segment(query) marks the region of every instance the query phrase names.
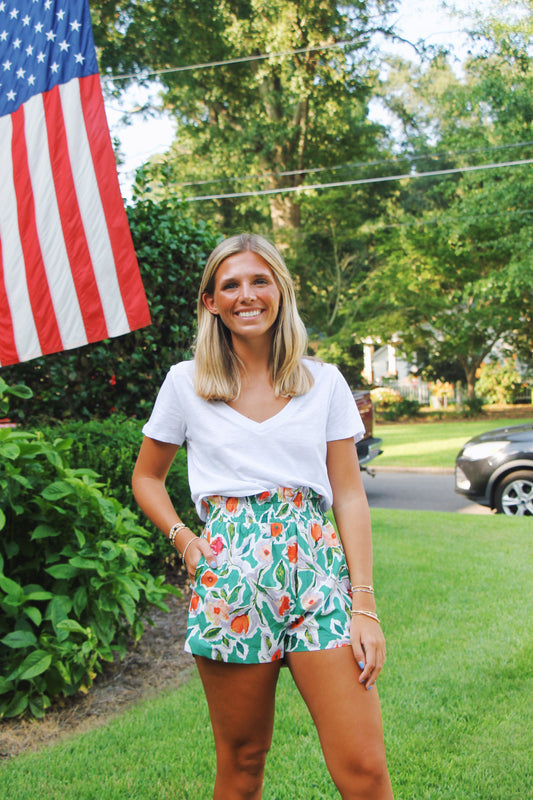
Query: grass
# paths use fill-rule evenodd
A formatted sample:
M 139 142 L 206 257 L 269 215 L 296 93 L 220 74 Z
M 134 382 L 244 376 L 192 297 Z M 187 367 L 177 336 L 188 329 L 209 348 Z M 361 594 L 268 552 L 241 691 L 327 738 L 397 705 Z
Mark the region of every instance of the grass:
M 530 520 L 495 517 L 459 517 L 441 513 L 374 510 L 375 580 L 388 646 L 388 663 L 379 681 L 389 760 L 396 800 L 526 800 L 532 784 L 531 731 L 533 687 L 533 652 L 529 625 L 533 614 L 531 585 L 532 541 Z M 0 767 L 0 800 L 207 800 L 211 795 L 214 766 L 212 739 L 206 706 L 199 681 L 195 676 L 183 686 L 133 708 L 101 728 L 74 737 L 34 754 L 25 754 Z M 278 694 L 276 733 L 267 766 L 264 800 L 315 800 L 339 797 L 330 783 L 311 720 L 286 671 L 282 671 Z
M 453 468 L 457 454 L 465 442 L 480 433 L 507 425 L 514 425 L 533 422 L 533 417 L 522 419 L 502 419 L 466 420 L 435 422 L 413 422 L 402 424 L 379 424 L 375 426 L 375 435 L 383 439 L 383 453 L 374 463 L 378 466 Z

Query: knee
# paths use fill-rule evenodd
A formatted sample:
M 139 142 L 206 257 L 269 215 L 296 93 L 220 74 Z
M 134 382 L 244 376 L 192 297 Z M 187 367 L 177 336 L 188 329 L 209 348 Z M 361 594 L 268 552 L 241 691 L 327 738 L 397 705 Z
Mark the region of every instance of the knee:
M 236 748 L 234 752 L 234 765 L 237 771 L 242 774 L 251 778 L 258 777 L 262 777 L 264 770 L 269 747 L 265 745 L 258 745 L 250 742 L 248 743 L 243 743 Z
M 332 776 L 342 798 L 366 798 L 381 797 L 389 782 L 388 770 L 384 753 L 371 750 L 353 754 Z

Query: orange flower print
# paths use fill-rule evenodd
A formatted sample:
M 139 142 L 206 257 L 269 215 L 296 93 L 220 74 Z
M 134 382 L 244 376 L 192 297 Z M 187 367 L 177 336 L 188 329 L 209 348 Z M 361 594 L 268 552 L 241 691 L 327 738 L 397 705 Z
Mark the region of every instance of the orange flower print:
M 230 513 L 235 513 L 238 507 L 238 498 L 234 497 L 229 497 L 226 501 L 226 510 Z
M 301 625 L 304 620 L 304 616 L 300 616 L 290 625 L 291 629 L 294 629 Z
M 281 659 L 281 650 L 279 649 L 275 651 L 271 658 L 271 661 L 276 661 Z
M 297 508 L 301 508 L 303 505 L 303 497 L 301 492 L 298 492 L 294 498 L 294 504 Z
M 318 592 L 310 592 L 305 595 L 302 599 L 302 606 L 307 610 L 311 609 L 319 603 L 321 596 Z
M 280 535 L 282 533 L 283 529 L 283 524 L 279 522 L 273 522 L 275 523 L 271 523 L 271 536 L 276 537 Z
M 289 599 L 287 595 L 282 596 L 282 597 L 278 607 L 278 612 L 280 616 L 284 616 L 289 609 Z
M 203 499 L 202 498 L 201 504 L 206 514 L 206 516 L 209 512 L 209 504 Z
M 242 633 L 247 633 L 249 629 L 249 618 L 247 614 L 241 614 L 243 615 L 236 616 L 231 622 L 230 626 L 232 631 L 239 634 Z
M 297 562 L 298 554 L 298 545 L 297 543 L 293 543 L 288 546 L 288 554 L 289 562 L 291 563 L 295 563 Z
M 216 584 L 218 579 L 216 574 L 208 570 L 203 574 L 201 578 L 201 582 L 204 586 L 208 587 L 212 587 Z
M 315 542 L 321 539 L 322 537 L 322 527 L 317 523 L 313 523 L 311 526 L 311 535 L 313 539 Z
M 198 608 L 199 600 L 199 596 L 194 591 L 191 596 L 190 607 L 191 610 L 194 611 Z
M 215 601 L 205 603 L 205 613 L 207 618 L 214 623 L 220 625 L 229 619 L 229 606 L 224 600 L 220 599 Z
M 259 501 L 263 502 L 269 499 L 270 499 L 270 492 L 268 491 L 264 491 L 258 496 Z
M 325 527 L 323 532 L 324 534 L 324 539 L 326 543 L 329 547 L 339 547 L 340 542 L 334 527 L 330 522 Z

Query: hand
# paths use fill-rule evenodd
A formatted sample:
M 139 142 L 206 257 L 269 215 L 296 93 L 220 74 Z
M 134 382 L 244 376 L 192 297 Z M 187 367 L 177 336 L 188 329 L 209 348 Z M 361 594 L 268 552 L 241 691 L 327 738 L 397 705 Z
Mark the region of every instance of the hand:
M 386 652 L 385 639 L 380 626 L 378 622 L 363 615 L 352 615 L 350 632 L 352 648 L 355 658 L 362 670 L 359 680 L 367 689 L 372 688 L 384 665 Z
M 198 564 L 202 555 L 205 557 L 206 561 L 212 568 L 216 568 L 217 564 L 216 557 L 206 539 L 199 537 L 195 537 L 188 546 L 186 544 L 186 550 L 184 560 L 189 579 L 193 582 Z

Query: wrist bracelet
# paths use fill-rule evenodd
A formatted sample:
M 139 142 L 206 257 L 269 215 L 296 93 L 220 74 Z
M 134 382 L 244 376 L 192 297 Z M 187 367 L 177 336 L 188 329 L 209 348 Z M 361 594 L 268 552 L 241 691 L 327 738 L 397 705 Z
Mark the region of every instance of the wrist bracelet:
M 375 620 L 379 625 L 380 621 L 378 617 L 377 614 L 371 611 L 361 610 L 352 610 L 350 615 L 363 615 Z
M 185 555 L 187 551 L 187 550 L 193 541 L 194 541 L 198 538 L 197 536 L 193 536 L 187 543 L 181 555 L 181 556 L 184 562 L 185 560 Z
M 363 592 L 371 594 L 374 594 L 374 590 L 373 586 L 369 585 L 355 585 L 350 587 L 352 592 L 352 593 L 357 592 Z
M 171 545 L 173 545 L 177 534 L 182 530 L 188 527 L 187 525 L 181 522 L 177 522 L 170 529 L 168 538 Z

